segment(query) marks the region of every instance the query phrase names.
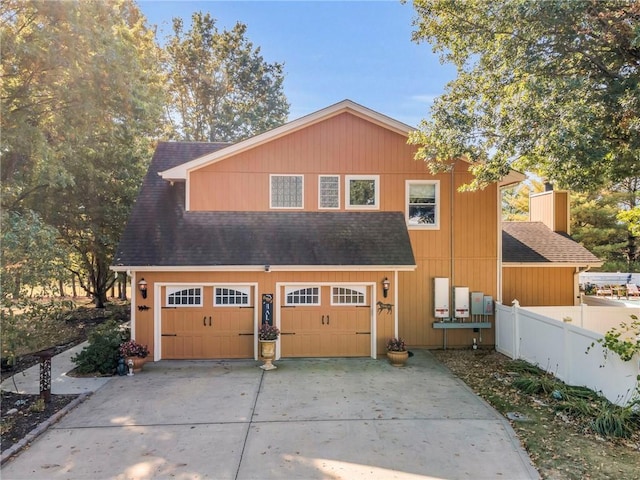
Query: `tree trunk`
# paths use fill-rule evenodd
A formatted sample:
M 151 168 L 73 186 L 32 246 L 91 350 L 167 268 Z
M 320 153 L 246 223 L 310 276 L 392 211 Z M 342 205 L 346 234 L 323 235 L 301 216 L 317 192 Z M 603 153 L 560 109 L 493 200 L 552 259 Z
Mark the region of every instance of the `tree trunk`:
M 59 290 L 59 294 L 61 297 L 65 297 L 64 282 L 62 278 L 59 278 L 58 281 Z

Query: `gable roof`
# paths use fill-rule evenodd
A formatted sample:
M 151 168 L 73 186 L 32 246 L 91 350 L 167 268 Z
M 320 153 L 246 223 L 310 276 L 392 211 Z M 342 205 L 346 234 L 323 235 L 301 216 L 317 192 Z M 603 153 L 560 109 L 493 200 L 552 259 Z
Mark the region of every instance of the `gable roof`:
M 204 268 L 240 267 L 263 268 L 267 265 L 274 267 L 339 267 L 415 269 L 415 262 L 403 212 L 197 212 L 185 211 L 185 184 L 167 182 L 158 176 L 158 172 L 197 157 L 228 148 L 225 144 L 211 144 L 176 142 L 163 142 L 158 145 L 139 195 L 114 257 L 114 270 L 125 270 L 131 267 L 195 267 Z
M 335 104 L 250 138 L 232 145 L 222 152 L 212 152 L 185 163 L 159 172 L 163 179 L 176 181 L 181 180 L 186 180 L 189 171 L 207 165 L 281 137 L 343 113 L 348 112 L 383 127 L 405 136 L 409 134 L 414 128 L 389 117 L 360 105 L 350 100 L 344 100 Z
M 600 266 L 602 262 L 584 247 L 572 239 L 569 235 L 552 231 L 543 222 L 502 222 L 502 254 L 503 264 L 536 264 L 551 265 Z

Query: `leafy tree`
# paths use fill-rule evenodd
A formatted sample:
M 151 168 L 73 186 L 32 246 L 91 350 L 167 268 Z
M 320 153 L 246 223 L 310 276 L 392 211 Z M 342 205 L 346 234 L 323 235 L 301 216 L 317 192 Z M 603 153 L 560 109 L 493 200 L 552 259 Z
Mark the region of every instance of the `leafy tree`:
M 239 22 L 229 31 L 219 31 L 211 15 L 198 12 L 193 14 L 191 29 L 185 32 L 183 21 L 178 18 L 173 18 L 173 35 L 167 41 L 165 66 L 171 99 L 166 114 L 167 122 L 172 125 L 173 136 L 192 141 L 235 141 L 249 137 L 280 125 L 287 120 L 289 106 L 283 93 L 283 64 L 265 62 L 259 51 L 246 37 L 247 26 Z
M 58 242 L 74 252 L 81 268 L 75 268 L 67 256 L 61 259 L 67 269 L 72 270 L 95 299 L 98 307 L 104 304 L 106 292 L 114 278 L 108 267 L 151 151 L 151 143 L 160 126 L 164 94 L 159 55 L 153 32 L 147 28 L 144 18 L 132 0 L 89 0 L 81 2 L 63 2 L 8 0 L 0 5 L 2 66 L 0 88 L 3 138 L 2 161 L 2 210 L 29 218 L 32 211 L 56 233 Z M 31 251 L 22 261 L 32 261 L 37 252 Z
M 636 261 L 629 257 L 628 245 L 629 233 L 627 226 L 616 218 L 620 210 L 619 195 L 614 192 L 604 191 L 593 193 L 573 194 L 571 200 L 571 214 L 572 220 L 571 227 L 572 237 L 604 261 L 602 271 L 637 271 L 639 266 Z
M 640 2 L 616 0 L 510 0 L 498 2 L 491 0 L 414 0 L 416 12 L 414 40 L 430 42 L 443 61 L 455 63 L 459 76 L 447 85 L 445 94 L 436 100 L 431 111 L 431 119 L 423 122 L 410 141 L 420 146 L 417 157 L 426 161 L 432 171 L 446 170 L 450 158 L 466 157 L 476 178 L 466 188 L 481 188 L 505 174 L 513 167 L 544 176 L 560 187 L 580 191 L 615 184 L 627 178 L 640 176 L 640 92 L 638 87 L 640 63 Z
M 545 190 L 541 181 L 533 177 L 529 177 L 526 181 L 515 187 L 506 190 L 503 195 L 502 200 L 502 216 L 504 221 L 529 221 L 529 199 L 530 195 Z

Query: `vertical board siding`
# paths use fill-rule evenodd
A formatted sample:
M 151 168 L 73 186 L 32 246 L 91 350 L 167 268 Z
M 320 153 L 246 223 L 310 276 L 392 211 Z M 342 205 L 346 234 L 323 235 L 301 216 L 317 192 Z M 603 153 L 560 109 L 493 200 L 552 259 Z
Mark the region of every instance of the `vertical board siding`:
M 533 267 L 503 267 L 503 300 L 507 306 L 516 298 L 522 306 L 539 306 L 574 305 L 574 289 L 573 285 L 575 269 L 571 267 L 557 267 L 553 268 Z
M 345 175 L 380 175 L 380 210 L 406 212 L 406 180 L 436 179 L 440 182 L 440 211 L 439 228 L 430 230 L 408 229 L 418 270 L 398 273 L 398 286 L 392 283 L 389 297 L 383 300 L 380 282 L 385 275 L 394 280 L 394 272 L 252 272 L 168 273 L 144 274 L 151 287 L 153 281 L 174 282 L 259 282 L 259 293 L 275 293 L 276 282 L 376 282 L 378 299 L 394 304 L 396 292 L 399 333 L 410 346 L 442 347 L 442 331 L 433 329 L 433 277 L 449 277 L 452 285 L 467 286 L 472 291 L 481 291 L 496 298 L 498 241 L 497 186 L 492 185 L 478 192 L 459 192 L 458 187 L 472 179 L 465 162 L 457 161 L 453 172 L 432 175 L 423 162 L 414 160 L 416 147 L 409 145 L 405 136 L 350 113 L 342 113 L 212 164 L 207 165 L 189 173 L 189 204 L 191 210 L 244 211 L 269 211 L 269 174 L 298 174 L 304 176 L 304 211 L 318 211 L 318 175 L 340 175 L 340 210 L 345 211 Z M 394 316 L 375 312 L 378 354 L 383 353 L 386 339 L 393 334 Z M 153 313 L 137 311 L 138 331 L 152 345 Z M 453 347 L 470 345 L 475 334 L 470 330 L 449 331 L 448 344 Z M 493 342 L 493 332 L 485 332 L 485 343 Z

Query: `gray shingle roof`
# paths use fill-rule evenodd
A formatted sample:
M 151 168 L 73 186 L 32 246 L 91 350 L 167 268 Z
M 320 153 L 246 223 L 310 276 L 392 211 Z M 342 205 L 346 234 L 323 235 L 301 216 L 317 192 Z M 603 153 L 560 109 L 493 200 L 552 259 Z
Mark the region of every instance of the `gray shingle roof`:
M 562 233 L 554 232 L 541 222 L 502 222 L 502 246 L 503 262 L 508 263 L 562 263 L 575 265 L 598 264 L 602 263 L 598 258 L 581 245 L 573 240 L 570 236 Z
M 224 144 L 172 142 L 159 144 L 114 258 L 114 266 L 231 266 L 254 265 L 363 266 L 414 266 L 415 262 L 403 212 L 186 212 L 184 207 L 185 185 L 179 182 L 172 184 L 160 178 L 157 173 L 221 148 Z

